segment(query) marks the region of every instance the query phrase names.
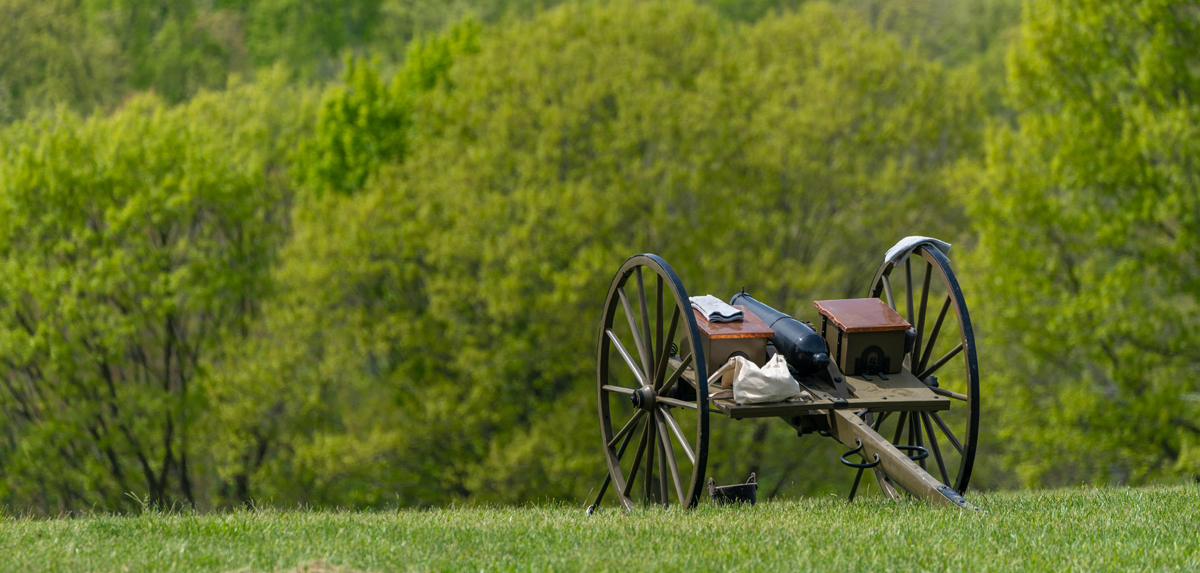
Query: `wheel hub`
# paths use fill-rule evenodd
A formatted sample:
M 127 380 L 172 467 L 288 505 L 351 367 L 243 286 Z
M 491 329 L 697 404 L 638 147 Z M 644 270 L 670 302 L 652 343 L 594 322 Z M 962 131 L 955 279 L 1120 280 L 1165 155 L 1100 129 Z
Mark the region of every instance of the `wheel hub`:
M 630 399 L 633 405 L 637 408 L 649 411 L 655 402 L 655 393 L 650 387 L 644 387 L 634 391 L 634 392 Z

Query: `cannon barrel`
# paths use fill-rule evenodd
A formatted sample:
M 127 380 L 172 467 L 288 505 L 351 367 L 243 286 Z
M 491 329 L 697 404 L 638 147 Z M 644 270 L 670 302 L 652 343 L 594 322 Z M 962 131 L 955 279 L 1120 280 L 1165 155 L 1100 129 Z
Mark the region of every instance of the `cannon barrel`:
M 731 297 L 730 305 L 741 305 L 754 314 L 770 327 L 776 334 L 769 339 L 775 350 L 783 355 L 786 362 L 804 376 L 812 375 L 826 368 L 830 363 L 827 346 L 822 336 L 805 324 L 756 300 L 744 292 L 740 292 Z

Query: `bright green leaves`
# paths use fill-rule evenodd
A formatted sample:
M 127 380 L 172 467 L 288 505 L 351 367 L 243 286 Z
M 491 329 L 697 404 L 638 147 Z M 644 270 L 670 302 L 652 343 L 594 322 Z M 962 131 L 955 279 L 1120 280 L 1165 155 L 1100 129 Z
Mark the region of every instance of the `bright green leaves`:
M 988 277 L 981 282 L 991 332 L 1021 341 L 1019 347 L 1004 345 L 995 396 L 1006 403 L 1012 461 L 1027 483 L 1070 483 L 1075 480 L 1138 481 L 1168 474 L 1180 456 L 1181 438 L 1192 440 L 1200 409 L 1180 397 L 1197 390 L 1200 273 L 1195 249 L 1200 198 L 1195 170 L 1200 109 L 1190 102 L 1200 93 L 1196 45 L 1200 21 L 1193 8 L 1167 2 L 1141 2 L 1133 6 L 1084 1 L 1031 6 L 1022 39 L 1010 56 L 1011 100 L 1019 114 L 1016 128 L 997 128 L 990 138 L 987 162 L 969 209 L 980 239 L 976 262 Z M 1074 474 L 1055 475 L 1062 468 L 1074 466 Z
M 955 240 L 964 227 L 942 179 L 943 170 L 974 149 L 978 107 L 970 88 L 891 40 L 820 5 L 746 29 L 728 28 L 714 11 L 684 1 L 566 5 L 527 21 L 479 31 L 465 26 L 413 48 L 403 70 L 388 84 L 370 67 L 354 63 L 343 88 L 328 92 L 313 154 L 332 167 L 312 178 L 340 191 L 301 202 L 278 275 L 278 292 L 245 347 L 220 370 L 222 431 L 228 434 L 230 466 L 250 470 L 249 496 L 326 503 L 437 503 L 466 498 L 507 501 L 578 497 L 602 474 L 595 448 L 595 324 L 605 290 L 621 260 L 637 252 L 658 252 L 674 265 L 693 294 L 728 295 L 742 285 L 801 315 L 816 296 L 861 296 L 887 247 L 904 234 L 932 234 Z M 764 444 L 792 447 L 795 433 L 764 424 L 727 428 L 712 466 L 733 475 L 752 463 L 779 476 L 796 469 L 795 459 L 776 460 Z M 410 105 L 403 140 L 373 123 L 399 114 Z M 788 474 L 806 489 L 820 476 Z
M 353 59 L 348 59 L 345 75 L 346 85 L 332 88 L 325 96 L 309 153 L 312 157 L 307 177 L 320 192 L 329 189 L 344 193 L 356 192 L 383 160 L 404 157 L 411 114 L 410 98 L 405 94 L 395 94 L 384 85 L 374 67 Z
M 6 40 L 0 52 L 0 125 L 19 119 L 28 111 L 52 103 L 66 103 L 85 110 L 96 104 L 113 102 L 117 95 L 109 92 L 109 87 L 121 71 L 114 61 L 115 46 L 90 30 L 74 3 L 66 0 L 2 0 L 0 4 L 0 36 Z
M 455 58 L 478 51 L 478 25 L 468 21 L 449 30 L 446 34 L 421 40 L 412 44 L 405 64 L 388 86 L 379 78 L 378 62 L 366 62 L 352 58 L 347 59 L 342 85 L 331 88 L 324 97 L 314 136 L 300 162 L 308 165 L 307 180 L 319 193 L 328 190 L 349 194 L 356 192 L 383 163 L 403 160 L 408 152 L 413 98 L 432 89 L 444 80 Z
M 223 335 L 244 329 L 252 311 L 266 293 L 268 272 L 286 223 L 279 207 L 291 192 L 274 172 L 282 167 L 286 149 L 278 142 L 294 140 L 304 129 L 306 98 L 299 92 L 265 81 L 263 85 L 195 98 L 189 105 L 170 109 L 154 97 L 135 98 L 115 115 L 83 121 L 66 112 L 15 124 L 5 136 L 22 142 L 0 160 L 0 204 L 4 204 L 0 262 L 0 354 L 7 361 L 0 407 L 4 415 L 3 495 L 45 512 L 84 507 L 117 509 L 132 502 L 125 494 L 132 491 L 157 503 L 194 503 L 208 493 L 198 479 L 208 454 L 198 433 L 205 362 Z

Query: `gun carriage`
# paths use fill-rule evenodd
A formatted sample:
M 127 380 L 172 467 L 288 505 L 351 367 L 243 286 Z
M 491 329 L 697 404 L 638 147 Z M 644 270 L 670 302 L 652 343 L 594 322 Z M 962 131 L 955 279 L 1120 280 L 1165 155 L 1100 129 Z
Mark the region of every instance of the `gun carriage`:
M 821 324 L 803 323 L 739 291 L 729 301 L 746 315 L 742 323 L 711 323 L 690 304 L 688 292 L 669 264 L 654 254 L 629 257 L 615 274 L 605 300 L 598 342 L 597 395 L 602 448 L 607 474 L 589 513 L 597 508 L 610 488 L 623 508 L 650 505 L 695 507 L 705 491 L 711 419 L 780 418 L 801 436 L 816 434 L 837 440 L 848 449 L 839 460 L 856 471 L 848 499 L 853 500 L 865 472 L 871 470 L 883 494 L 895 499 L 908 495 L 937 504 L 974 509 L 962 496 L 970 481 L 978 437 L 979 375 L 974 338 L 966 302 L 946 256 L 927 242 L 912 249 L 902 263 L 884 262 L 875 272 L 863 299 L 814 301 Z M 770 403 L 740 403 L 728 392 L 718 392 L 722 365 L 736 355 L 758 365 L 781 353 L 804 398 Z

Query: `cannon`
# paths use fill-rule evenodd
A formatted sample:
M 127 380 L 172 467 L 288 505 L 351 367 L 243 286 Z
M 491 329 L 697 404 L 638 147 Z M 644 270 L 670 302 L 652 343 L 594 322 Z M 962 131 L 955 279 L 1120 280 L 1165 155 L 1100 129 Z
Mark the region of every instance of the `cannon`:
M 847 498 L 853 502 L 865 472 L 870 469 L 882 493 L 893 500 L 910 496 L 935 504 L 969 510 L 975 507 L 963 497 L 971 478 L 979 432 L 980 394 L 976 347 L 966 301 L 946 255 L 929 243 L 917 245 L 900 264 L 885 261 L 875 272 L 862 299 L 813 301 L 819 326 L 800 321 L 752 297 L 744 289 L 730 298 L 730 304 L 744 311 L 743 323 L 711 323 L 691 305 L 688 292 L 670 265 L 656 254 L 638 254 L 627 259 L 616 273 L 606 294 L 598 335 L 596 388 L 601 447 L 606 474 L 588 513 L 596 511 L 610 489 L 626 511 L 642 505 L 695 507 L 709 488 L 706 477 L 712 419 L 780 418 L 802 437 L 814 434 L 839 441 L 846 449 L 838 461 L 856 472 Z M 803 391 L 799 398 L 767 403 L 738 403 L 730 392 L 716 392 L 720 367 L 737 355 L 759 364 L 778 353 Z

